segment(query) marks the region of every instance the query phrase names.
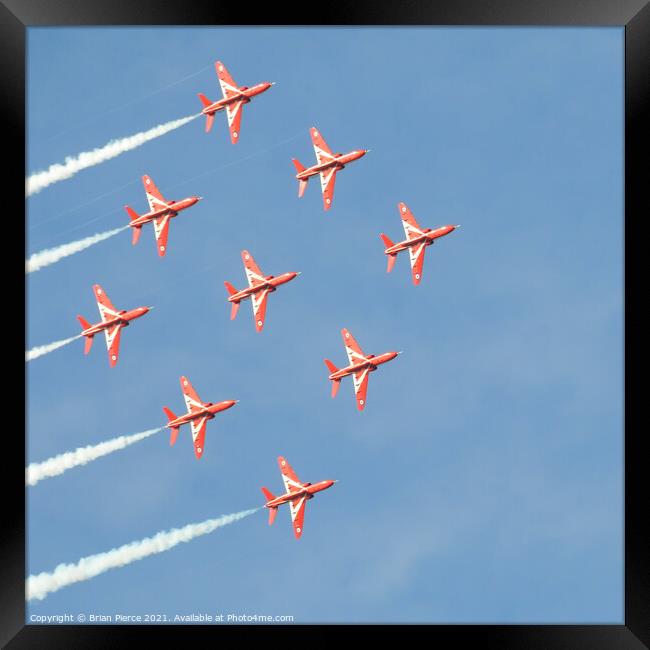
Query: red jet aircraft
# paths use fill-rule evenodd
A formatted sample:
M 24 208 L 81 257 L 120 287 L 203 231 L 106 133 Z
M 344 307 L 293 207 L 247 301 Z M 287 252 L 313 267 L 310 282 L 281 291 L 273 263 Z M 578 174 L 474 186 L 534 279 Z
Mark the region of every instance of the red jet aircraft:
M 362 411 L 365 406 L 369 373 L 376 370 L 378 366 L 395 358 L 401 352 L 387 352 L 380 355 L 364 355 L 360 347 L 350 332 L 345 327 L 342 331 L 343 340 L 348 356 L 350 365 L 339 370 L 330 360 L 326 359 L 324 361 L 331 373 L 328 378 L 333 382 L 331 395 L 333 399 L 337 394 L 341 379 L 346 376 L 352 374 L 358 410 Z
M 217 413 L 228 409 L 235 405 L 239 400 L 227 400 L 214 404 L 210 402 L 203 403 L 186 377 L 180 376 L 180 383 L 188 413 L 178 418 L 168 407 L 162 407 L 169 421 L 166 427 L 171 429 L 170 446 L 174 445 L 177 439 L 180 426 L 190 423 L 196 459 L 201 459 L 204 449 L 204 444 L 207 421 L 214 418 Z
M 235 320 L 241 300 L 251 297 L 251 301 L 256 328 L 258 332 L 262 330 L 264 325 L 267 297 L 270 292 L 276 291 L 277 287 L 294 279 L 301 272 L 289 272 L 276 277 L 272 275 L 264 276 L 248 251 L 243 250 L 241 254 L 247 276 L 249 288 L 239 291 L 226 280 L 224 284 L 229 294 L 228 301 L 232 303 L 231 312 L 231 320 Z
M 299 197 L 303 196 L 308 180 L 312 176 L 320 174 L 324 206 L 324 210 L 328 210 L 331 206 L 333 199 L 336 173 L 344 168 L 347 164 L 364 156 L 370 150 L 357 150 L 344 154 L 332 152 L 317 129 L 312 126 L 310 133 L 318 163 L 312 167 L 306 168 L 296 159 L 291 159 L 297 171 L 296 177 L 299 181 Z
M 117 311 L 100 285 L 96 284 L 93 287 L 102 322 L 91 325 L 81 316 L 76 316 L 82 327 L 81 334 L 86 337 L 84 354 L 88 354 L 91 348 L 94 335 L 103 331 L 106 339 L 110 367 L 114 367 L 118 360 L 121 329 L 129 325 L 130 321 L 140 317 L 149 312 L 154 307 L 140 307 L 130 310 Z
M 404 241 L 395 244 L 382 232 L 380 236 L 387 247 L 384 252 L 388 257 L 387 273 L 392 270 L 398 253 L 408 249 L 412 271 L 413 285 L 419 285 L 421 278 L 424 258 L 426 247 L 433 244 L 436 239 L 448 234 L 461 225 L 446 225 L 436 229 L 422 228 L 418 225 L 412 213 L 404 202 L 399 202 L 398 207 L 406 237 Z
M 129 206 L 124 206 L 131 220 L 130 225 L 133 229 L 132 245 L 138 242 L 142 226 L 153 220 L 154 231 L 159 256 L 165 256 L 170 218 L 176 217 L 179 212 L 196 204 L 202 197 L 193 196 L 177 201 L 166 201 L 161 194 L 151 178 L 145 174 L 142 179 L 150 210 L 147 214 L 139 215 Z
M 273 525 L 277 512 L 278 506 L 288 502 L 295 536 L 298 540 L 301 536 L 303 531 L 304 512 L 307 500 L 313 498 L 316 493 L 329 488 L 337 481 L 331 480 L 322 481 L 315 484 L 307 483 L 301 483 L 294 471 L 286 460 L 280 455 L 278 462 L 286 490 L 286 493 L 276 497 L 265 487 L 260 488 L 268 501 L 264 507 L 269 508 L 269 525 Z
M 276 82 L 263 82 L 250 88 L 245 85 L 239 88 L 221 61 L 216 61 L 215 67 L 223 95 L 221 100 L 213 102 L 201 93 L 197 94 L 204 107 L 202 113 L 207 117 L 205 131 L 209 132 L 213 124 L 215 112 L 226 109 L 232 144 L 236 144 L 239 138 L 243 105 L 250 102 L 251 98 L 268 90 Z

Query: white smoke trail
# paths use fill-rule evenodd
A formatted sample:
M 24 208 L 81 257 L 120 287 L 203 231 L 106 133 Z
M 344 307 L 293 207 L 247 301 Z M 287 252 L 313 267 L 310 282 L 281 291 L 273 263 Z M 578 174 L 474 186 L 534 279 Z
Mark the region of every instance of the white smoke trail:
M 108 454 L 117 451 L 146 438 L 162 430 L 164 427 L 161 427 L 130 435 L 122 436 L 94 445 L 78 448 L 74 451 L 61 454 L 39 463 L 31 463 L 26 469 L 26 485 L 34 485 L 44 479 L 59 475 L 71 468 L 86 464 Z
M 26 196 L 33 195 L 48 186 L 59 181 L 70 178 L 80 171 L 89 167 L 94 166 L 140 146 L 151 140 L 159 137 L 188 123 L 201 115 L 200 113 L 159 125 L 146 131 L 116 140 L 112 140 L 102 147 L 87 152 L 83 152 L 74 157 L 66 157 L 64 164 L 58 163 L 52 165 L 46 170 L 32 173 L 26 180 Z
M 36 271 L 55 263 L 66 257 L 82 251 L 129 228 L 129 225 L 119 228 L 90 236 L 83 239 L 72 242 L 48 249 L 32 254 L 25 264 L 25 270 L 26 274 Z
M 199 536 L 210 533 L 217 529 L 256 513 L 260 508 L 255 508 L 194 524 L 158 533 L 152 537 L 137 541 L 106 552 L 82 558 L 75 564 L 61 564 L 51 573 L 44 572 L 30 576 L 26 581 L 26 600 L 42 600 L 49 594 L 71 584 L 89 579 L 111 569 L 120 567 L 154 554 L 164 552 L 183 542 L 188 542 Z
M 53 342 L 49 344 L 35 347 L 25 353 L 25 360 L 27 362 L 49 353 L 74 341 L 82 335 L 78 335 L 73 337 Z

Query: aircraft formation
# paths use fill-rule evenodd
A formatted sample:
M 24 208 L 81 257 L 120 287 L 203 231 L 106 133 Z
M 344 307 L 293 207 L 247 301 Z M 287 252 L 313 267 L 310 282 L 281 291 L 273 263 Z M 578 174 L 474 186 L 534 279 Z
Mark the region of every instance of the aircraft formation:
M 224 281 L 228 302 L 231 306 L 230 319 L 234 320 L 242 301 L 250 299 L 256 332 L 264 329 L 268 295 L 295 279 L 300 273 L 296 271 L 285 272 L 277 276 L 263 274 L 249 250 L 242 250 L 241 255 L 248 286 L 238 290 L 229 281 Z M 158 255 L 163 258 L 167 251 L 169 228 L 171 220 L 200 201 L 202 197 L 192 196 L 179 200 L 166 200 L 149 175 L 142 175 L 142 181 L 150 211 L 139 215 L 130 206 L 125 206 L 132 230 L 132 244 L 137 244 L 143 227 L 152 222 Z M 239 142 L 243 107 L 255 97 L 269 90 L 276 82 L 262 82 L 250 87 L 238 86 L 222 62 L 216 60 L 215 69 L 223 97 L 213 102 L 200 92 L 198 96 L 203 106 L 201 113 L 206 117 L 205 132 L 212 130 L 216 112 L 225 111 L 232 145 Z M 342 379 L 351 376 L 358 411 L 363 411 L 366 405 L 369 376 L 381 366 L 395 359 L 401 352 L 390 351 L 379 354 L 365 354 L 350 331 L 343 327 L 341 334 L 349 364 L 338 368 L 329 358 L 324 360 L 331 383 L 331 398 L 336 396 Z M 324 210 L 332 209 L 337 172 L 366 155 L 369 149 L 356 149 L 344 154 L 332 152 L 320 131 L 314 126 L 309 131 L 317 163 L 306 168 L 294 157 L 299 198 L 303 196 L 311 176 L 319 176 Z M 387 272 L 391 272 L 399 252 L 408 251 L 413 285 L 420 285 L 426 248 L 456 229 L 459 225 L 445 225 L 434 229 L 421 227 L 405 203 L 401 202 L 397 205 L 406 239 L 395 244 L 384 232 L 380 234 L 387 259 Z M 228 399 L 215 403 L 202 401 L 186 376 L 180 376 L 180 383 L 187 412 L 179 417 L 167 407 L 162 407 L 167 419 L 166 428 L 170 429 L 170 445 L 175 445 L 180 427 L 189 423 L 196 459 L 204 455 L 207 422 L 237 404 L 238 400 Z M 108 298 L 103 288 L 96 284 L 93 288 L 101 320 L 93 325 L 78 315 L 85 341 L 84 353 L 88 354 L 95 334 L 105 333 L 110 368 L 118 363 L 121 329 L 148 312 L 153 307 L 139 307 L 129 310 L 118 311 Z M 269 525 L 273 523 L 280 505 L 288 502 L 295 538 L 302 536 L 306 502 L 318 493 L 331 487 L 336 481 L 326 480 L 315 483 L 302 483 L 285 458 L 280 455 L 278 462 L 286 492 L 276 497 L 266 488 L 261 488 L 266 500 L 264 505 L 269 511 Z

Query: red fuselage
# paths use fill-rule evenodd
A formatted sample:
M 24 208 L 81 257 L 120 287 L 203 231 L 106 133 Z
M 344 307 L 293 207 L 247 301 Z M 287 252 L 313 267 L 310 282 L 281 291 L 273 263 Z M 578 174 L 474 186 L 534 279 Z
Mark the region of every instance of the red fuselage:
M 436 239 L 444 236 L 455 230 L 459 226 L 447 225 L 433 230 L 428 228 L 424 229 L 424 234 L 413 238 L 405 240 L 385 249 L 385 253 L 388 255 L 395 254 L 412 247 L 416 247 L 423 243 L 427 246 L 433 244 Z
M 302 488 L 293 492 L 286 493 L 268 501 L 264 506 L 268 508 L 275 508 L 282 504 L 305 497 L 305 498 L 310 499 L 318 492 L 322 491 L 331 487 L 336 481 L 332 480 L 325 480 L 315 484 L 305 483 Z
M 364 156 L 368 150 L 357 150 L 344 154 L 339 153 L 334 154 L 334 159 L 326 161 L 305 169 L 297 174 L 296 177 L 299 180 L 305 180 L 321 172 L 334 167 L 338 170 L 343 169 L 345 165 L 358 159 Z
M 329 375 L 329 380 L 337 380 L 354 373 L 368 368 L 371 372 L 377 370 L 378 366 L 391 360 L 398 356 L 399 352 L 387 352 L 380 355 L 370 355 L 367 360 L 341 368 Z
M 238 400 L 226 400 L 215 404 L 209 402 L 204 405 L 203 409 L 190 412 L 168 422 L 167 428 L 172 428 L 187 424 L 196 419 L 206 417 L 209 419 L 213 419 L 217 413 L 228 409 L 235 405 Z
M 270 88 L 273 84 L 269 82 L 263 82 L 251 87 L 242 87 L 238 89 L 239 94 L 233 94 L 231 97 L 223 98 L 207 106 L 202 110 L 202 114 L 208 115 L 212 115 L 221 110 L 224 110 L 228 105 L 242 101 L 245 103 L 249 103 L 251 98 L 264 92 Z
M 118 316 L 92 325 L 81 332 L 81 335 L 86 336 L 92 336 L 102 331 L 115 325 L 120 324 L 124 327 L 128 326 L 130 321 L 139 318 L 150 311 L 151 307 L 140 307 L 130 310 L 124 310 L 120 311 Z
M 276 290 L 277 287 L 290 281 L 299 275 L 299 272 L 289 272 L 276 277 L 271 275 L 266 277 L 264 283 L 261 283 L 253 287 L 249 287 L 241 290 L 236 293 L 229 296 L 227 301 L 237 303 L 244 299 L 264 290 L 272 292 Z
M 165 207 L 162 207 L 139 216 L 135 219 L 132 219 L 129 225 L 134 228 L 138 228 L 155 219 L 167 215 L 174 218 L 181 211 L 186 209 L 196 204 L 202 197 L 193 196 L 177 201 L 169 201 Z

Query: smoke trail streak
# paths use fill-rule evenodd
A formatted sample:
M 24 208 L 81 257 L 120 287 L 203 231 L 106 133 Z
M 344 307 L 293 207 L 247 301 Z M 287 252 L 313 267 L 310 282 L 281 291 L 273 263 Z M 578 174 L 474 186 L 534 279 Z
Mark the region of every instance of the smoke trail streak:
M 68 256 L 75 254 L 84 250 L 129 228 L 129 225 L 119 228 L 101 233 L 79 240 L 48 249 L 32 254 L 28 260 L 26 260 L 25 269 L 26 274 L 36 271 L 55 263 Z
M 194 524 L 158 533 L 152 537 L 143 539 L 106 552 L 82 558 L 75 564 L 61 564 L 51 573 L 44 572 L 30 576 L 26 581 L 26 600 L 42 600 L 49 594 L 71 584 L 89 579 L 111 569 L 121 567 L 151 555 L 166 551 L 183 542 L 188 542 L 197 537 L 210 533 L 216 529 L 222 527 L 251 515 L 261 508 L 255 508 Z
M 303 136 L 308 127 L 304 127 L 301 131 L 294 135 L 270 146 L 265 147 L 239 159 L 225 163 L 167 187 L 170 190 L 212 173 L 238 165 L 278 147 L 282 146 Z M 52 216 L 29 226 L 30 231 L 44 224 L 81 209 L 123 189 L 138 182 L 141 179 L 137 179 L 98 195 L 87 201 L 74 207 Z M 121 212 L 121 209 L 114 209 L 109 212 L 103 214 L 92 218 L 79 224 L 58 233 L 63 234 L 83 227 L 98 220 L 116 213 Z
M 120 111 L 163 92 L 168 89 L 182 83 L 191 78 L 197 76 L 209 68 L 213 68 L 213 64 L 205 66 L 199 70 L 186 76 L 128 102 L 98 113 L 92 113 L 88 118 L 76 123 L 74 127 L 69 128 L 56 134 L 52 135 L 45 139 L 46 142 L 57 138 L 70 132 L 75 129 L 103 118 L 112 113 Z
M 160 427 L 135 434 L 119 437 L 94 445 L 78 448 L 74 451 L 61 454 L 39 463 L 31 463 L 26 469 L 26 485 L 32 486 L 44 479 L 59 475 L 72 468 L 83 465 L 109 454 L 122 449 L 161 431 L 165 427 Z
M 88 206 L 106 197 L 116 193 L 125 188 L 140 182 L 140 179 L 138 178 L 98 195 L 93 196 L 93 198 L 66 210 L 37 222 L 37 223 L 30 225 L 29 229 L 30 231 L 52 221 Z M 113 212 L 118 212 L 116 208 Z
M 33 348 L 25 353 L 25 360 L 27 362 L 49 353 L 74 341 L 82 335 L 78 335 L 62 340 L 56 341 L 46 345 L 37 346 Z
M 202 114 L 198 113 L 190 116 L 168 122 L 143 132 L 109 142 L 104 146 L 88 152 L 83 152 L 75 157 L 67 157 L 64 164 L 59 163 L 53 164 L 46 170 L 32 173 L 26 180 L 26 197 L 39 192 L 46 187 L 59 181 L 70 178 L 83 169 L 99 164 L 142 145 L 188 123 Z
M 310 127 L 304 127 L 294 135 L 279 142 L 253 152 L 242 158 L 222 164 L 216 167 L 203 171 L 198 174 L 167 187 L 167 189 L 173 189 L 205 176 L 240 164 L 265 153 L 304 136 L 305 131 Z

